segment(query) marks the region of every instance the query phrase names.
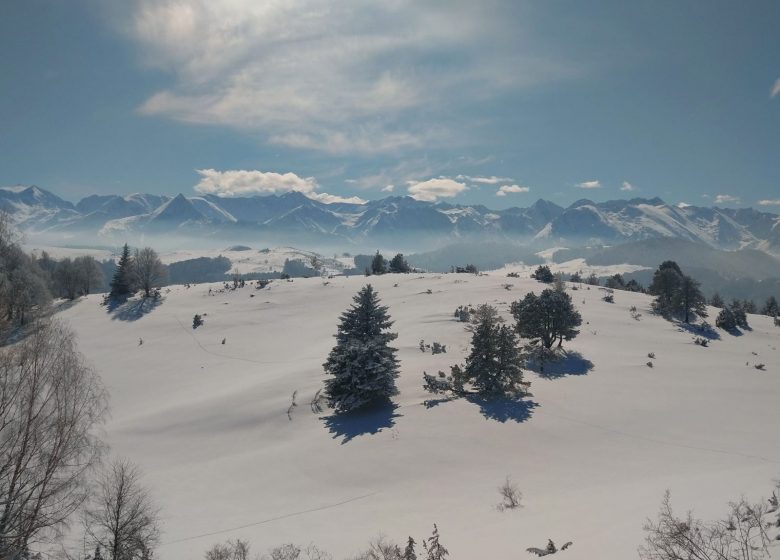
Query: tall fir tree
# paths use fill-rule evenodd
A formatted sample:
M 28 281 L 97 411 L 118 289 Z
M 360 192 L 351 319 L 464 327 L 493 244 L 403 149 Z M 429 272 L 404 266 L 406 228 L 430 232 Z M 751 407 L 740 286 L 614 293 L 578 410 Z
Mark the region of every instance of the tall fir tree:
M 481 395 L 490 396 L 506 395 L 517 392 L 523 380 L 520 366 L 522 361 L 516 335 L 513 328 L 499 324 L 491 314 L 485 313 L 475 327 L 473 333 L 471 350 L 462 373 L 462 377 L 453 374 L 453 381 L 460 385 L 469 381 Z
M 371 270 L 372 274 L 377 275 L 385 274 L 387 271 L 387 263 L 385 259 L 381 253 L 377 251 L 371 262 Z
M 332 376 L 325 381 L 325 389 L 330 405 L 338 412 L 346 412 L 374 403 L 385 401 L 398 393 L 395 383 L 399 370 L 399 364 L 395 355 L 397 350 L 389 346 L 390 342 L 397 338 L 397 334 L 386 331 L 394 324 L 389 316 L 387 307 L 381 305 L 377 294 L 369 283 L 358 292 L 351 307 L 340 316 L 341 321 L 336 335 L 337 343 L 331 351 L 324 365 L 325 373 Z
M 415 549 L 416 541 L 409 535 L 407 543 L 402 556 L 401 555 L 401 560 L 417 560 L 417 557 Z
M 654 303 L 655 308 L 662 314 L 666 314 L 673 311 L 673 300 L 678 290 L 683 277 L 682 271 L 675 261 L 664 261 L 655 272 L 651 284 L 648 289 L 648 293 L 657 297 Z
M 773 317 L 777 317 L 780 313 L 780 306 L 774 296 L 770 296 L 767 300 L 761 312 L 764 316 L 765 315 Z
M 700 290 L 700 286 L 699 282 L 688 276 L 683 276 L 680 280 L 679 285 L 672 298 L 672 308 L 683 317 L 686 324 L 690 322 L 692 313 L 696 313 L 699 317 L 707 317 L 706 304 L 706 299 Z
M 110 297 L 114 298 L 125 297 L 132 293 L 132 277 L 133 273 L 132 266 L 132 261 L 128 244 L 125 244 L 115 272 L 110 285 Z

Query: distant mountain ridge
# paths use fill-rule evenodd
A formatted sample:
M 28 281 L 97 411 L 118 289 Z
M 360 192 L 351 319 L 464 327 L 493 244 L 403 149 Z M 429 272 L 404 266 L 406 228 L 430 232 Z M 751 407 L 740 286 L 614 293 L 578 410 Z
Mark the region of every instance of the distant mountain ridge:
M 520 241 L 539 247 L 614 244 L 664 237 L 699 242 L 718 249 L 754 249 L 780 256 L 780 215 L 749 208 L 736 209 L 667 204 L 659 198 L 638 198 L 600 202 L 582 199 L 565 208 L 541 198 L 529 207 L 492 210 L 480 205 L 422 202 L 406 196 L 394 196 L 361 204 L 343 203 L 326 204 L 296 192 L 277 196 L 222 198 L 211 195 L 188 197 L 145 194 L 89 196 L 73 204 L 37 186 L 0 187 L 0 210 L 7 212 L 22 231 L 33 234 L 91 235 L 110 241 L 120 241 L 131 234 L 180 234 L 213 238 L 273 237 L 359 245 L 390 243 L 399 246 L 427 247 L 456 240 L 486 239 Z

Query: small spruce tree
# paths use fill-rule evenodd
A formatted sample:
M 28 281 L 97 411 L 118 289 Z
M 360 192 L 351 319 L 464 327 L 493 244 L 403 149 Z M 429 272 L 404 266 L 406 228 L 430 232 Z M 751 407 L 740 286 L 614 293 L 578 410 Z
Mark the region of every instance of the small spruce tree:
M 382 255 L 379 251 L 377 251 L 371 262 L 371 270 L 372 274 L 377 275 L 385 274 L 387 271 L 387 266 L 386 261 Z
M 770 296 L 762 309 L 761 313 L 768 316 L 773 317 L 780 315 L 780 306 L 774 296 Z
M 389 265 L 389 272 L 394 273 L 407 273 L 411 272 L 411 268 L 401 253 L 398 253 L 390 260 Z
M 545 283 L 552 283 L 554 280 L 554 276 L 549 267 L 545 265 L 540 265 L 531 276 L 533 278 L 540 282 Z
M 715 292 L 711 298 L 709 302 L 711 306 L 718 308 L 724 308 L 725 304 L 724 300 L 722 298 L 718 292 Z
M 126 297 L 133 292 L 133 283 L 132 279 L 133 271 L 133 265 L 128 244 L 125 244 L 122 251 L 116 270 L 110 284 L 110 292 L 109 296 L 112 298 L 119 298 Z
M 369 283 L 353 298 L 354 304 L 341 315 L 341 321 L 336 335 L 337 343 L 331 351 L 324 365 L 325 372 L 330 376 L 325 382 L 325 391 L 331 406 L 338 412 L 346 412 L 373 403 L 385 401 L 398 393 L 394 380 L 398 377 L 399 367 L 395 349 L 388 344 L 398 336 L 394 333 L 386 332 L 393 324 L 388 314 L 388 308 L 381 305 L 377 294 Z

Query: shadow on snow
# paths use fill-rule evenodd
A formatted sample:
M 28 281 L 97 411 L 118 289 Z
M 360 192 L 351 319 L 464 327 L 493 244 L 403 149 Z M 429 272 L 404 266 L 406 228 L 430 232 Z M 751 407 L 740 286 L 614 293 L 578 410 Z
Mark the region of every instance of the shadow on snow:
M 396 418 L 402 416 L 395 412 L 399 405 L 392 403 L 386 403 L 345 413 L 334 413 L 329 416 L 321 417 L 329 431 L 333 435 L 333 439 L 340 439 L 343 445 L 358 436 L 378 434 L 381 430 L 394 427 Z
M 106 305 L 108 313 L 112 315 L 112 320 L 131 321 L 135 321 L 150 313 L 164 301 L 161 297 L 140 297 L 142 298 L 120 299 L 109 299 Z
M 582 375 L 586 375 L 594 366 L 593 362 L 583 357 L 579 352 L 566 350 L 556 353 L 554 358 L 542 362 L 537 359 L 527 361 L 526 366 L 529 370 L 535 372 L 541 377 L 547 379 L 555 379 L 572 375 L 577 376 Z
M 539 406 L 535 401 L 525 399 L 521 397 L 513 397 L 509 396 L 501 397 L 492 397 L 482 396 L 475 394 L 471 394 L 463 397 L 467 401 L 478 406 L 482 415 L 488 420 L 494 420 L 503 423 L 510 421 L 521 423 L 529 419 L 532 415 L 535 408 Z M 442 397 L 424 401 L 424 404 L 427 409 L 433 408 L 442 404 L 456 400 L 459 397 Z

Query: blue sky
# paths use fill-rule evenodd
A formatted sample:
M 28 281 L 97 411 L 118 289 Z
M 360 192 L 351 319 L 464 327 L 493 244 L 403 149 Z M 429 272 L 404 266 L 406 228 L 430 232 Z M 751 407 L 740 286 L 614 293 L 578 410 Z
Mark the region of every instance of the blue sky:
M 94 193 L 213 193 L 225 196 L 299 191 L 326 201 L 354 197 L 368 199 L 407 193 L 421 199 L 484 204 L 490 207 L 527 206 L 540 197 L 565 205 L 577 200 L 659 196 L 670 202 L 760 206 L 780 211 L 780 3 L 772 1 L 538 2 L 287 1 L 231 0 L 129 0 L 125 2 L 10 0 L 0 6 L 0 185 L 36 184 L 72 200 Z

